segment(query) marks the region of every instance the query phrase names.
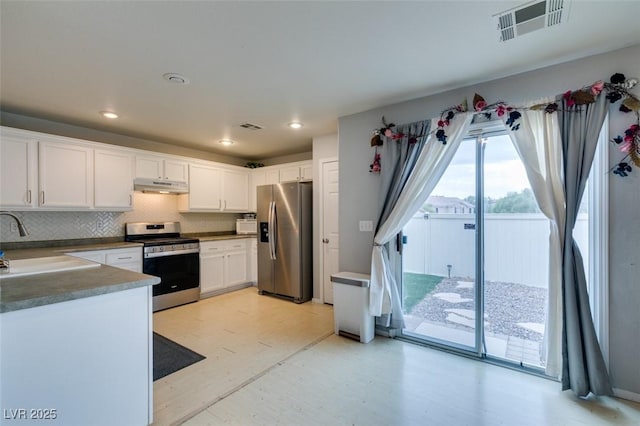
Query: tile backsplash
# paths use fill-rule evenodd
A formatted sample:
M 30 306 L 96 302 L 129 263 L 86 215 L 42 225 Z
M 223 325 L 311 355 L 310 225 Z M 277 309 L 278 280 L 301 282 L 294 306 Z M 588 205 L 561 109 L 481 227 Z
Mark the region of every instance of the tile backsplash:
M 124 227 L 127 222 L 157 222 L 177 221 L 182 224 L 182 233 L 235 231 L 235 223 L 237 218 L 241 218 L 242 214 L 230 213 L 179 213 L 177 207 L 178 197 L 174 195 L 158 194 L 150 194 L 134 192 L 134 210 L 127 212 L 62 212 L 32 211 L 14 212 L 23 222 L 29 232 L 28 236 L 20 237 L 17 231 L 11 233 L 11 224 L 15 222 L 10 217 L 0 216 L 0 242 L 17 242 L 72 239 L 114 237 L 124 236 Z

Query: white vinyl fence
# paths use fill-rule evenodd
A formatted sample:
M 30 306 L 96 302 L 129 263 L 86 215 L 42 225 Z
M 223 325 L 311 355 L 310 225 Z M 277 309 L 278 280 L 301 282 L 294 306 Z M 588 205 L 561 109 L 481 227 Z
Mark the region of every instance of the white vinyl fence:
M 486 214 L 484 231 L 485 239 L 485 280 L 516 283 L 539 287 L 547 287 L 548 276 L 549 222 L 542 214 Z M 419 213 L 414 216 L 403 231 L 407 239 L 403 254 L 403 266 L 404 272 L 457 277 L 468 277 L 473 280 L 475 273 L 475 231 L 473 227 L 475 219 L 473 214 L 425 214 Z M 586 263 L 589 257 L 588 250 L 588 220 L 586 215 L 579 215 L 574 234 Z

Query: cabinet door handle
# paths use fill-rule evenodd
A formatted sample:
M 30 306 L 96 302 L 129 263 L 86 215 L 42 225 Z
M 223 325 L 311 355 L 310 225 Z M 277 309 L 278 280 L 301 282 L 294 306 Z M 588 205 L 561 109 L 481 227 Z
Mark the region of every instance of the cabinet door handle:
M 133 195 L 129 194 L 129 206 L 132 206 L 132 196 Z
M 41 191 L 41 205 L 44 205 L 45 203 L 45 191 Z
M 30 204 L 31 204 L 32 200 L 32 197 L 31 190 L 27 190 L 27 203 Z
M 222 201 L 223 200 L 219 199 L 219 205 L 218 209 L 221 210 L 222 208 Z
M 325 238 L 323 238 L 322 241 L 324 244 L 328 244 L 329 243 L 329 239 Z
M 228 201 L 224 200 L 224 207 L 225 211 L 227 207 L 227 202 Z
M 118 257 L 118 260 L 123 260 L 132 259 L 132 256 L 128 256 L 124 257 Z

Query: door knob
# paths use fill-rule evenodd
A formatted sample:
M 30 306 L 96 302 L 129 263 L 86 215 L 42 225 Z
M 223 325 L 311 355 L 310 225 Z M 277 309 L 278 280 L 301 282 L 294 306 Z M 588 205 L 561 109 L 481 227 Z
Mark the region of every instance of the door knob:
M 329 239 L 323 238 L 322 241 L 323 243 L 327 244 L 329 243 Z

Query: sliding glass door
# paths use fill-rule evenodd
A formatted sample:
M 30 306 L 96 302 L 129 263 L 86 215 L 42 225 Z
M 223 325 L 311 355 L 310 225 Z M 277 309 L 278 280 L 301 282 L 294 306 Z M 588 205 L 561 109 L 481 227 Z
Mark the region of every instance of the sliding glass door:
M 462 143 L 447 170 L 423 207 L 403 230 L 407 240 L 403 252 L 403 278 L 402 293 L 406 327 L 403 331 L 404 336 L 480 356 L 490 357 L 535 368 L 544 368 L 542 344 L 544 334 L 546 305 L 549 222 L 540 212 L 528 182 L 524 168 L 508 135 L 495 134 L 471 137 Z
M 477 144 L 475 139 L 464 139 L 450 164 L 421 210 L 417 212 L 403 231 L 406 243 L 403 252 L 403 276 L 402 295 L 406 327 L 403 333 L 411 337 L 428 339 L 432 342 L 454 347 L 469 352 L 478 353 L 476 320 L 480 306 L 477 300 L 476 277 L 476 206 Z

